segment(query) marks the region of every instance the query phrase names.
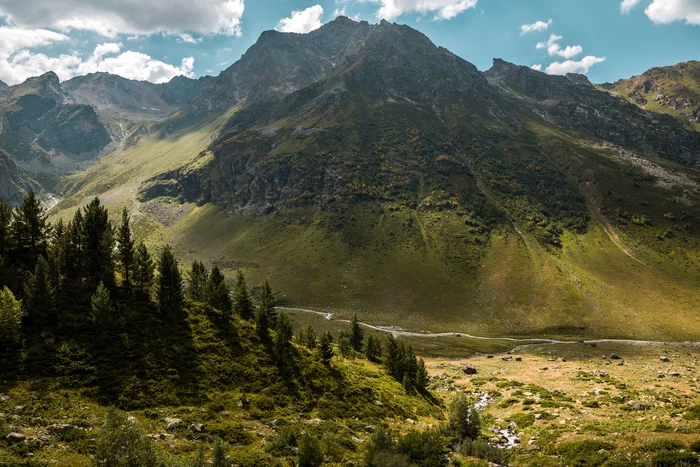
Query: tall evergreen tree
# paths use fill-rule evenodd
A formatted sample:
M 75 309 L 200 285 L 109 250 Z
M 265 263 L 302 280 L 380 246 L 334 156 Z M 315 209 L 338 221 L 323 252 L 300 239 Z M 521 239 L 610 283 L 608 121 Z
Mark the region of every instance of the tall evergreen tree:
M 273 350 L 278 363 L 283 363 L 285 359 L 289 356 L 292 345 L 291 342 L 293 335 L 293 328 L 290 318 L 284 313 L 280 313 L 277 319 Z
M 41 321 L 45 324 L 54 326 L 58 324 L 56 317 L 53 312 L 55 304 L 55 292 L 51 283 L 48 264 L 44 257 L 40 256 L 33 274 L 31 274 L 25 286 L 24 292 L 25 296 L 25 302 L 28 315 L 32 322 Z
M 195 260 L 192 264 L 191 268 L 188 274 L 188 283 L 187 294 L 190 299 L 194 301 L 201 302 L 205 300 L 205 288 L 209 278 L 209 274 L 206 267 L 202 262 Z
M 269 316 L 267 310 L 260 304 L 257 309 L 255 319 L 256 328 L 256 332 L 261 341 L 265 342 L 269 340 L 269 329 L 270 325 Z
M 328 365 L 333 357 L 334 352 L 332 346 L 332 335 L 330 331 L 325 331 L 322 335 L 319 341 L 319 352 L 321 360 L 324 364 Z
M 2 362 L 4 357 L 9 357 L 16 353 L 20 346 L 21 342 L 21 327 L 23 314 L 21 301 L 17 300 L 12 292 L 7 287 L 3 287 L 0 291 L 0 362 Z
M 214 300 L 213 300 L 215 308 L 221 312 L 225 318 L 229 318 L 231 316 L 232 308 L 232 302 L 230 294 L 230 290 L 226 281 L 222 281 L 216 288 L 214 295 Z
M 234 288 L 233 308 L 234 312 L 238 314 L 241 318 L 248 320 L 254 316 L 253 307 L 243 273 L 239 270 L 237 273 L 235 289 Z
M 259 307 L 262 307 L 267 313 L 269 322 L 274 327 L 276 323 L 277 313 L 275 306 L 275 300 L 270 283 L 266 280 L 263 284 L 259 296 Z
M 143 297 L 149 297 L 154 277 L 154 266 L 152 258 L 147 248 L 144 243 L 140 243 L 136 249 L 134 259 L 134 280 L 139 294 Z
M 308 325 L 306 332 L 303 337 L 303 343 L 308 349 L 313 350 L 317 347 L 318 343 L 317 337 L 314 328 L 310 325 Z
M 415 384 L 417 388 L 421 391 L 425 391 L 427 389 L 429 382 L 429 377 L 425 363 L 423 359 L 419 358 L 417 362 L 417 367 L 415 380 Z
M 364 336 L 364 331 L 361 326 L 358 319 L 357 314 L 355 314 L 352 319 L 351 324 L 351 332 L 349 338 L 350 344 L 355 352 L 360 352 L 362 351 Z
M 0 257 L 8 259 L 8 256 L 11 249 L 12 241 L 12 218 L 13 210 L 11 205 L 0 198 Z
M 217 302 L 219 285 L 224 282 L 225 278 L 219 269 L 218 265 L 214 265 L 205 286 L 204 294 L 207 302 L 212 308 L 218 308 L 219 304 Z
M 69 223 L 66 229 L 66 233 L 64 243 L 64 259 L 63 272 L 66 277 L 71 280 L 79 280 L 83 275 L 85 262 L 84 219 L 81 209 L 77 209 L 73 219 Z
M 131 289 L 133 277 L 134 249 L 134 241 L 132 237 L 130 226 L 130 220 L 128 211 L 125 207 L 122 212 L 122 221 L 118 230 L 117 238 L 119 258 L 123 273 L 124 273 L 123 284 L 127 289 Z
M 183 296 L 182 284 L 182 280 L 178 262 L 174 255 L 170 246 L 166 245 L 162 252 L 158 265 L 159 276 L 157 281 L 158 291 L 158 299 L 161 312 L 173 321 L 177 320 L 181 317 Z
M 50 229 L 47 219 L 46 213 L 39 199 L 32 189 L 24 198 L 23 203 L 14 211 L 13 232 L 13 240 L 23 263 L 33 268 L 39 256 L 45 253 L 47 243 L 47 239 Z
M 106 286 L 111 287 L 114 281 L 114 233 L 107 209 L 101 204 L 100 200 L 96 197 L 84 209 L 83 237 L 86 266 L 86 277 L 96 284 L 102 281 Z
M 365 347 L 365 354 L 368 360 L 375 362 L 379 361 L 382 351 L 380 340 L 370 335 L 367 340 L 367 343 Z
M 384 362 L 388 372 L 397 380 L 402 380 L 403 375 L 400 374 L 401 358 L 399 346 L 393 335 L 389 334 L 386 339 L 385 350 L 384 354 L 385 358 Z
M 465 439 L 478 439 L 480 432 L 480 418 L 476 409 L 467 402 L 464 393 L 459 393 L 450 406 L 449 422 L 449 426 L 459 442 Z

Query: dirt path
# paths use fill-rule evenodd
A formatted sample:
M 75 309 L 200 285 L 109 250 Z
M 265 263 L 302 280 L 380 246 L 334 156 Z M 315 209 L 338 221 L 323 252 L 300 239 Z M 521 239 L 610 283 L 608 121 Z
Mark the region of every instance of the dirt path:
M 685 347 L 700 348 L 700 342 L 687 341 L 683 342 L 659 341 L 651 341 L 628 339 L 601 339 L 579 340 L 562 340 L 546 338 L 528 338 L 494 337 L 477 336 L 462 332 L 456 331 L 437 333 L 416 332 L 408 331 L 402 329 L 394 326 L 376 326 L 360 322 L 361 325 L 367 328 L 386 333 L 391 334 L 395 337 L 412 337 L 429 338 L 452 337 L 464 337 L 478 340 L 520 343 L 513 350 L 519 349 L 533 345 L 574 344 L 582 343 L 585 344 L 595 344 L 616 343 L 621 344 L 659 347 L 672 345 Z M 340 319 L 333 320 L 333 314 L 319 311 L 301 308 L 277 307 L 277 309 L 287 311 L 295 311 L 315 314 L 323 317 L 328 320 L 346 323 L 350 323 L 350 320 Z

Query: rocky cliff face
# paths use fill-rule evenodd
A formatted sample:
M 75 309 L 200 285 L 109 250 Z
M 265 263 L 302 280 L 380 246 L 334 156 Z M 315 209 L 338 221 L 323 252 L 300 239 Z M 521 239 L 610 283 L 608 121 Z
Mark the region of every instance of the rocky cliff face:
M 0 90 L 6 89 L 8 86 L 7 84 L 0 80 Z
M 692 128 L 700 131 L 700 61 L 690 61 L 672 66 L 652 68 L 641 75 L 611 83 L 607 83 L 601 86 L 604 89 L 623 96 L 640 107 L 648 110 L 667 113 L 682 119 Z
M 99 118 L 94 108 L 89 105 L 64 103 L 69 97 L 62 87 L 55 73 L 48 73 L 38 77 L 31 78 L 19 85 L 11 87 L 0 93 L 0 147 L 8 151 L 19 163 L 36 171 L 53 171 L 74 170 L 84 161 L 91 160 L 111 143 L 111 137 Z
M 169 83 L 157 84 L 144 81 L 129 80 L 109 73 L 94 73 L 88 75 L 76 77 L 62 83 L 62 87 L 68 94 L 66 102 L 89 105 L 93 107 L 102 115 L 113 118 L 141 121 L 161 120 L 167 117 L 190 101 L 198 91 L 214 78 L 204 77 L 195 80 L 182 76 L 174 78 Z
M 530 104 L 529 110 L 539 115 L 547 122 L 556 126 L 582 132 L 595 138 L 631 148 L 652 155 L 694 166 L 700 164 L 700 133 L 687 130 L 679 120 L 670 116 L 646 112 L 622 99 L 596 89 L 578 75 L 550 76 L 527 67 L 515 65 L 496 59 L 492 68 L 485 73 L 491 83 L 511 93 L 527 98 Z
M 0 198 L 14 205 L 21 203 L 23 196 L 31 189 L 38 189 L 38 185 L 20 169 L 17 166 L 10 156 L 5 152 L 0 149 Z

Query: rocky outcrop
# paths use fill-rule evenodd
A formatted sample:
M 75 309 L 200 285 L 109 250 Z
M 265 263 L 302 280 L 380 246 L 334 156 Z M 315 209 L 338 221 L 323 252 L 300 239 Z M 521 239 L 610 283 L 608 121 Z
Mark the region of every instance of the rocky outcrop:
M 8 154 L 0 149 L 0 198 L 14 205 L 20 204 L 25 194 L 32 189 L 38 189 L 38 185 L 18 167 Z
M 7 84 L 0 80 L 0 91 L 5 89 L 9 86 Z

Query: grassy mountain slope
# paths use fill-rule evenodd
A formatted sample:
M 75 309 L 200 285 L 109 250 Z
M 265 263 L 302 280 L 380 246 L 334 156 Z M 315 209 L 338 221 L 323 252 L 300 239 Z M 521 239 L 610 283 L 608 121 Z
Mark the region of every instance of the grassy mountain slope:
M 635 104 L 647 110 L 669 114 L 682 120 L 692 129 L 700 130 L 700 61 L 690 61 L 672 66 L 652 68 L 641 75 L 611 83 L 601 84 L 602 88 L 618 94 Z

